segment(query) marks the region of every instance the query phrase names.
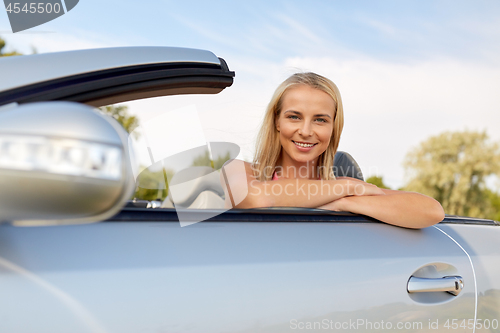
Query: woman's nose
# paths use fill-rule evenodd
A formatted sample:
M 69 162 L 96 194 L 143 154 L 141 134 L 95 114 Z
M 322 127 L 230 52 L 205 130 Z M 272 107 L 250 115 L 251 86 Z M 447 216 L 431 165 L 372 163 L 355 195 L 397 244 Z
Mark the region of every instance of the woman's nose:
M 312 134 L 312 126 L 311 122 L 307 121 L 304 121 L 302 125 L 299 129 L 299 134 L 305 136 L 311 136 Z

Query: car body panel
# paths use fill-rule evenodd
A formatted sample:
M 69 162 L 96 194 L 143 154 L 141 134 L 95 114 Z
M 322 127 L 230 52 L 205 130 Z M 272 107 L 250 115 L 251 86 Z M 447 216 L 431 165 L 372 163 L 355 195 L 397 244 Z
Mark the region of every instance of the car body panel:
M 491 228 L 484 225 L 466 224 L 439 224 L 438 227 L 452 238 L 456 240 L 468 255 L 473 265 L 477 287 L 477 318 L 483 321 L 488 320 L 491 322 L 494 320 L 500 321 L 500 242 L 500 227 Z M 496 329 L 492 329 L 491 332 L 500 332 L 500 326 Z
M 421 322 L 424 328 L 430 322 L 458 314 L 474 319 L 475 305 L 473 273 L 467 256 L 455 242 L 434 227 L 418 230 L 406 229 L 375 222 L 263 222 L 219 222 L 215 219 L 209 222 L 202 222 L 182 229 L 177 222 L 150 222 L 146 221 L 108 222 L 80 226 L 19 228 L 6 225 L 1 226 L 0 294 L 10 302 L 0 302 L 0 313 L 10 320 L 2 322 L 3 331 L 11 331 L 17 327 L 19 332 L 35 331 L 37 327 L 51 327 L 51 332 L 92 330 L 96 327 L 105 332 L 167 331 L 172 332 L 250 332 L 254 331 L 277 332 L 292 330 L 294 324 L 329 321 L 343 323 L 362 319 L 368 322 Z M 426 303 L 413 300 L 406 291 L 406 284 L 410 276 L 420 267 L 435 264 L 451 265 L 466 281 L 462 293 L 446 300 Z M 64 317 L 55 324 L 51 324 L 53 316 Z M 28 315 L 32 320 L 21 323 L 22 318 Z M 368 331 L 365 327 L 358 327 L 359 332 Z

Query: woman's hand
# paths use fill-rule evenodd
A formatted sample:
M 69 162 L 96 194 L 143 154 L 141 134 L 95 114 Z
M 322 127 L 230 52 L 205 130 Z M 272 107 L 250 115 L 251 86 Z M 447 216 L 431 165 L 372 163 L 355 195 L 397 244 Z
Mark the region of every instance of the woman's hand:
M 318 207 L 322 209 L 326 209 L 334 211 L 347 211 L 372 217 L 384 222 L 398 226 L 417 229 L 427 227 L 435 224 L 441 221 L 445 217 L 443 209 L 439 203 L 434 199 L 418 193 L 390 190 L 383 190 L 386 195 L 382 196 L 352 196 L 339 199 Z

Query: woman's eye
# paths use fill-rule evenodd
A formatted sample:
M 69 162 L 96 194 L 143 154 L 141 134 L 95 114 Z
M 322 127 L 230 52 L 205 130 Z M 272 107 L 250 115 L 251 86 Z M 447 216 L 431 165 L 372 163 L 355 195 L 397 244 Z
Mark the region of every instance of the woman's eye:
M 291 115 L 287 117 L 290 119 L 295 119 L 293 120 L 299 119 L 299 117 L 295 115 Z
M 328 121 L 326 119 L 322 118 L 317 118 L 316 121 L 325 123 Z

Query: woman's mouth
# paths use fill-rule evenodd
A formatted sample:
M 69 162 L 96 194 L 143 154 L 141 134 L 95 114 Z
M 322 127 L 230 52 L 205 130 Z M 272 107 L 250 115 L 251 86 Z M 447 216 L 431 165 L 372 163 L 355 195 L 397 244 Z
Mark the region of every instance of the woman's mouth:
M 318 143 L 313 143 L 301 142 L 293 141 L 292 139 L 292 141 L 296 146 L 299 150 L 303 151 L 307 151 L 309 150 L 317 144 Z

